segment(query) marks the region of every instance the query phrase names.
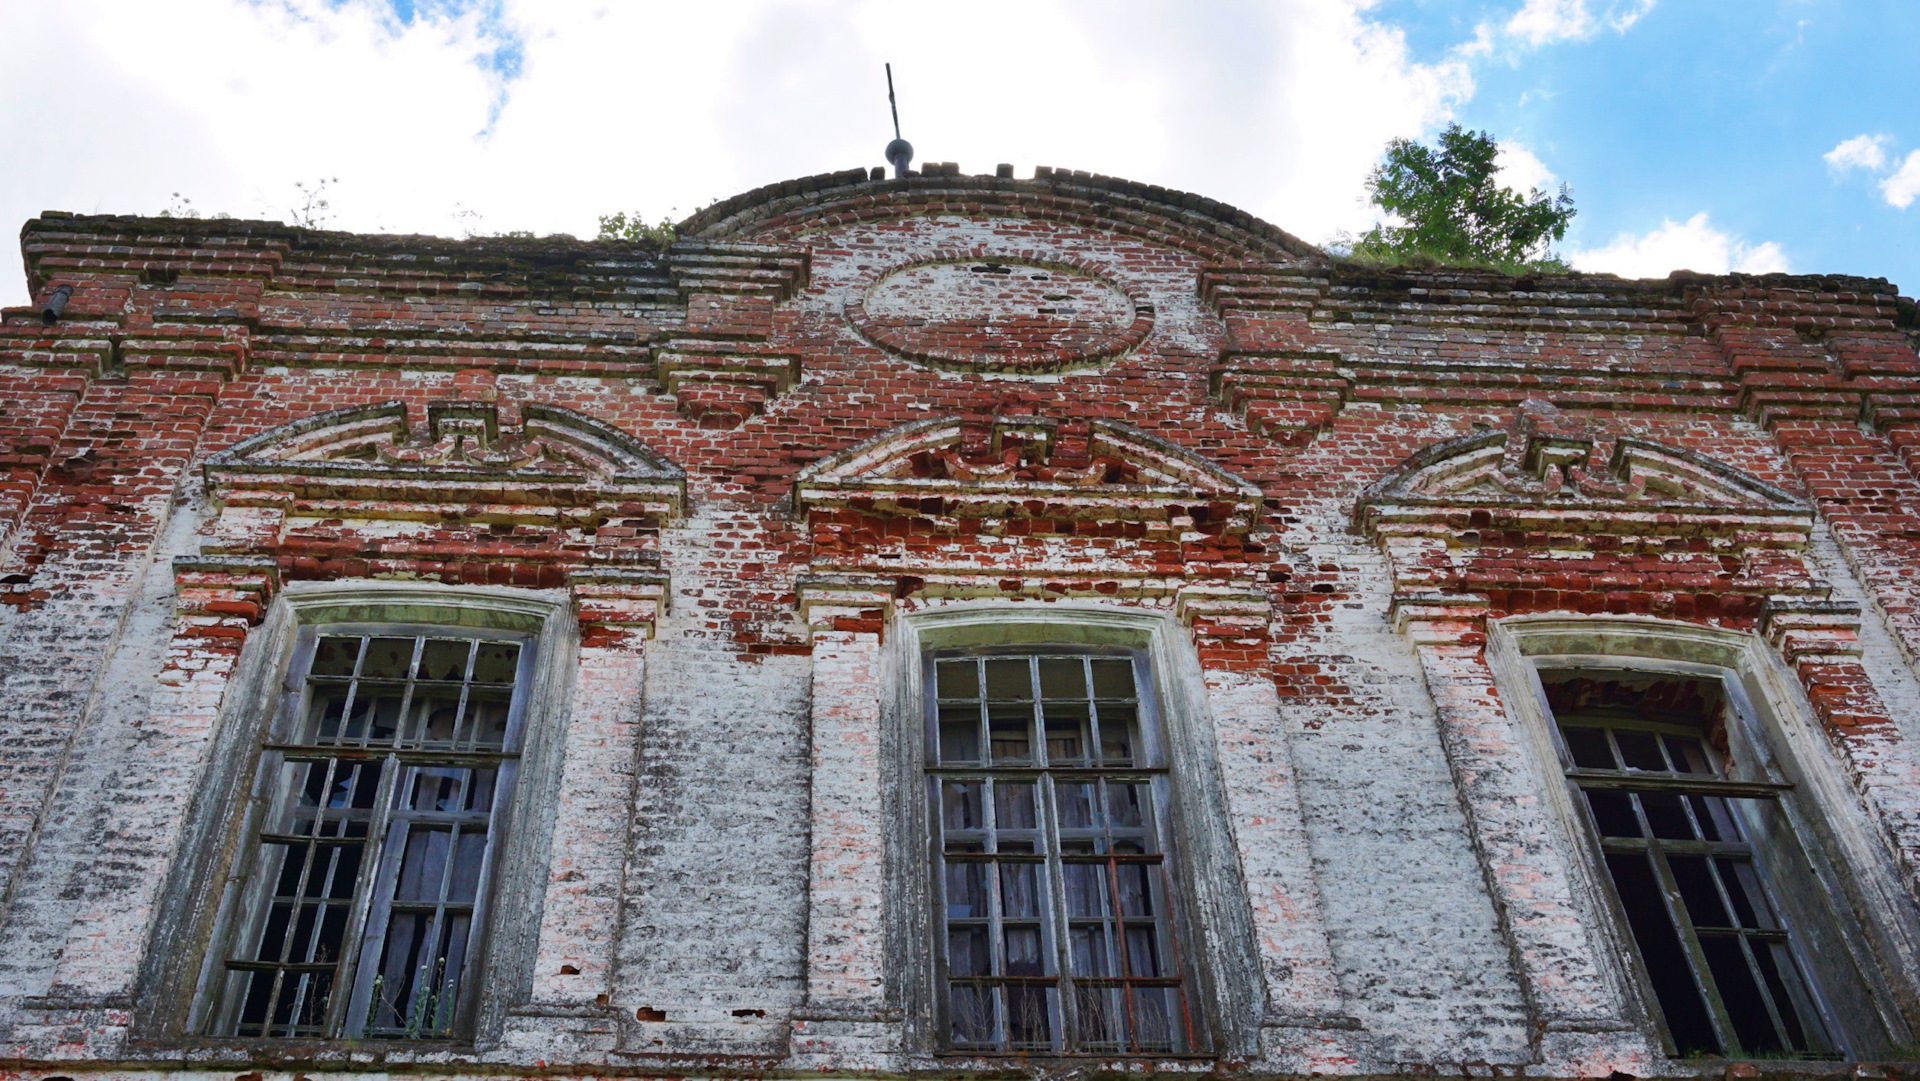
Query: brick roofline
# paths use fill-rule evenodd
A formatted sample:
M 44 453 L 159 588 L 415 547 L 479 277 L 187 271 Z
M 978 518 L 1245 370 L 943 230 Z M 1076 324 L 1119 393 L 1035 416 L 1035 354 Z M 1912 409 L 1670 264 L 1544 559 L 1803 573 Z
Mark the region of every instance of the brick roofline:
M 305 250 L 335 250 L 345 247 L 367 248 L 381 252 L 455 253 L 494 252 L 535 255 L 544 251 L 572 253 L 583 251 L 611 252 L 626 255 L 653 247 L 643 243 L 585 240 L 561 233 L 540 237 L 498 235 L 457 238 L 426 234 L 368 233 L 302 227 L 275 220 L 228 218 L 193 218 L 115 214 L 82 214 L 47 209 L 24 223 L 19 233 L 23 244 L 35 235 L 66 234 L 82 236 L 123 235 L 145 238 L 178 237 L 190 240 L 217 239 L 249 243 L 263 247 L 279 245 Z
M 956 194 L 1013 204 L 1027 202 L 1038 210 L 1061 198 L 1158 217 L 1169 229 L 1244 250 L 1247 255 L 1287 261 L 1326 258 L 1321 249 L 1247 212 L 1208 197 L 1104 175 L 1040 166 L 1030 180 L 990 175 L 961 175 L 956 166 L 933 164 L 908 177 L 876 179 L 868 169 L 850 169 L 784 181 L 745 192 L 692 215 L 678 226 L 680 233 L 715 239 L 749 234 L 772 223 L 830 218 L 882 200 L 898 204 L 939 203 Z
M 970 193 L 1002 204 L 1065 198 L 1153 216 L 1198 238 L 1235 249 L 1242 260 L 1306 263 L 1336 283 L 1391 290 L 1453 288 L 1495 292 L 1568 291 L 1681 296 L 1691 288 L 1735 288 L 1898 296 L 1901 289 L 1884 278 L 1841 274 L 1705 274 L 1681 269 L 1661 278 L 1634 279 L 1589 272 L 1522 274 L 1447 266 L 1377 266 L 1346 263 L 1265 221 L 1217 200 L 1114 177 L 1041 167 L 1034 179 L 960 175 L 956 172 L 875 181 L 865 169 L 849 169 L 765 185 L 717 203 L 677 224 L 676 254 L 707 241 L 753 242 L 754 234 L 772 222 L 791 225 L 816 219 L 835 219 L 883 199 L 901 210 Z M 482 270 L 599 262 L 661 271 L 671 259 L 668 251 L 643 242 L 584 240 L 568 236 L 451 238 L 425 234 L 358 233 L 300 227 L 273 220 L 72 213 L 48 210 L 22 224 L 20 238 L 32 289 L 44 286 L 35 255 L 93 236 L 148 241 L 172 237 L 188 243 L 216 241 L 224 247 L 347 259 L 362 253 L 377 260 L 411 256 L 449 256 L 457 262 L 436 269 Z
M 1486 292 L 1580 292 L 1682 296 L 1689 290 L 1741 288 L 1803 292 L 1897 296 L 1900 288 L 1884 278 L 1841 274 L 1742 273 L 1710 274 L 1680 269 L 1658 278 L 1628 278 L 1608 273 L 1575 271 L 1519 274 L 1469 267 L 1386 265 L 1376 266 L 1333 261 L 1325 272 L 1335 284 L 1390 291 L 1411 288 L 1428 291 L 1447 287 Z

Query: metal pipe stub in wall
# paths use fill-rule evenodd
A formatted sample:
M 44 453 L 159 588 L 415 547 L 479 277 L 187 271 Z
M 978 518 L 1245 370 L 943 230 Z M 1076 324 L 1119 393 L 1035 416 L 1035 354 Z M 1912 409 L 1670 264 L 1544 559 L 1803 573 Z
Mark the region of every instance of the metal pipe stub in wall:
M 63 312 L 73 292 L 73 285 L 62 284 L 55 287 L 43 305 L 41 315 L 44 326 L 55 324 Z

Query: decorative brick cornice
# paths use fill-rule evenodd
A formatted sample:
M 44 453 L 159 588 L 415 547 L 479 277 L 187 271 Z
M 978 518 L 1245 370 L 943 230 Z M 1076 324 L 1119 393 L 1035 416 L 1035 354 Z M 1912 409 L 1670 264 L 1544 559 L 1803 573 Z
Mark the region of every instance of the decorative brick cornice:
M 792 386 L 800 377 L 801 365 L 798 355 L 753 350 L 734 342 L 676 339 L 670 348 L 656 354 L 655 368 L 662 390 L 676 398 L 682 411 L 707 426 L 731 427 L 764 410 L 766 404 Z
M 1352 397 L 1352 381 L 1340 372 L 1341 354 L 1335 351 L 1295 350 L 1256 352 L 1228 349 L 1211 375 L 1212 395 L 1228 410 L 1242 417 L 1251 429 L 1286 444 L 1303 444 L 1328 426 Z
M 1396 592 L 1390 599 L 1388 621 L 1397 631 L 1410 634 L 1418 641 L 1457 641 L 1462 634 L 1482 634 L 1490 611 L 1489 600 L 1484 594 Z
M 1824 598 L 1829 588 L 1811 572 L 1805 557 L 1815 522 L 1813 509 L 1800 498 L 1699 453 L 1626 436 L 1607 436 L 1540 403 L 1518 414 L 1511 430 L 1446 441 L 1420 452 L 1361 494 L 1352 513 L 1355 529 L 1383 546 L 1397 593 L 1408 598 L 1472 594 L 1493 614 L 1560 611 L 1753 622 L 1770 596 Z M 1406 601 L 1412 613 L 1428 604 Z
M 788 299 L 808 281 L 809 255 L 805 249 L 691 240 L 678 242 L 669 249 L 668 271 L 686 306 L 685 322 L 655 346 L 655 372 L 662 390 L 676 399 L 682 411 L 707 427 L 731 428 L 764 411 L 768 403 L 799 379 L 799 357 L 766 349 L 764 344 L 772 333 L 773 306 Z
M 446 401 L 429 404 L 417 427 L 403 403 L 391 402 L 334 411 L 281 426 L 209 457 L 204 468 L 217 513 L 204 545 L 210 553 L 272 557 L 291 578 L 318 580 L 391 576 L 420 577 L 451 583 L 553 588 L 565 583 L 569 570 L 630 566 L 657 558 L 651 549 L 659 531 L 682 512 L 686 478 L 676 465 L 610 425 L 564 409 L 532 403 L 521 405 L 519 425 L 503 425 L 494 402 Z
M 1182 586 L 1174 595 L 1174 615 L 1181 623 L 1196 632 L 1216 636 L 1266 636 L 1273 612 L 1271 599 L 1267 592 L 1250 581 L 1201 581 Z
M 267 606 L 279 589 L 281 580 L 277 562 L 270 557 L 234 555 L 177 556 L 172 562 L 175 584 L 175 605 L 182 615 L 220 620 L 236 620 L 247 626 L 258 625 Z
M 1247 263 L 1203 267 L 1197 284 L 1201 299 L 1223 315 L 1239 312 L 1294 316 L 1303 319 L 1317 307 L 1329 286 L 1325 267 Z
M 1790 663 L 1811 659 L 1857 658 L 1862 653 L 1858 636 L 1861 620 L 1861 610 L 1859 604 L 1799 596 L 1776 596 L 1768 599 L 1762 611 L 1759 632 Z
M 669 575 L 659 570 L 622 568 L 593 568 L 573 571 L 567 577 L 568 588 L 575 602 L 577 618 L 583 632 L 583 644 L 604 645 L 632 636 L 652 638 L 657 619 L 667 611 L 671 594 Z
M 879 634 L 884 630 L 887 613 L 893 608 L 900 583 L 895 579 L 882 576 L 817 573 L 800 575 L 795 584 L 797 607 L 810 632 L 833 631 Z
M 1431 525 L 1459 517 L 1497 519 L 1513 528 L 1538 528 L 1584 520 L 1596 531 L 1664 532 L 1673 530 L 1771 528 L 1803 533 L 1811 530 L 1813 511 L 1803 500 L 1705 455 L 1633 437 L 1618 437 L 1603 469 L 1592 467 L 1597 441 L 1520 431 L 1488 433 L 1445 442 L 1417 453 L 1400 469 L 1368 487 L 1355 504 L 1355 526 L 1371 536 L 1401 525 Z
M 720 243 L 697 240 L 680 240 L 667 249 L 667 269 L 671 281 L 684 298 L 700 294 L 762 297 L 776 302 L 787 300 L 808 282 L 811 258 L 808 249 L 736 242 Z

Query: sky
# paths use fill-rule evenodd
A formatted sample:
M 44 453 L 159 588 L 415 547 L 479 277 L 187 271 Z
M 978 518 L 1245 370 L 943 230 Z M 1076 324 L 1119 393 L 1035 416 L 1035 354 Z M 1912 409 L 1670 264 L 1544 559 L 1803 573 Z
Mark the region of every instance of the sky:
M 1520 190 L 1569 184 L 1579 213 L 1558 249 L 1578 268 L 1655 278 L 1672 270 L 1832 272 L 1891 278 L 1909 295 L 1920 289 L 1920 70 L 1912 57 L 1920 0 L 977 0 L 628 2 L 609 0 L 0 0 L 0 219 L 9 229 L 44 210 L 315 220 L 337 229 L 466 236 L 515 231 L 593 236 L 603 213 L 677 218 L 766 182 L 880 163 L 891 132 L 882 63 L 893 63 L 903 130 L 923 161 L 956 161 L 965 172 L 991 172 L 997 163 L 1083 169 L 1200 193 L 1239 206 L 1315 243 L 1363 230 L 1377 220 L 1363 183 L 1392 138 L 1431 140 L 1449 122 L 1488 132 L 1503 145 L 1503 178 Z M 19 262 L 0 259 L 0 305 L 28 302 Z

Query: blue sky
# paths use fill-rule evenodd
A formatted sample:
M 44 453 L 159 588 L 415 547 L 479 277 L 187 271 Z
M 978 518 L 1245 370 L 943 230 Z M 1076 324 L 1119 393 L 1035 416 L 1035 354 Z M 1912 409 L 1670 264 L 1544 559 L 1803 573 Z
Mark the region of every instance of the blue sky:
M 188 212 L 288 219 L 307 191 L 326 179 L 326 225 L 354 230 L 473 235 L 509 230 L 592 235 L 597 215 L 616 210 L 675 217 L 752 186 L 830 169 L 879 164 L 889 131 L 881 63 L 895 64 L 904 128 L 921 157 L 984 173 L 999 162 L 1090 169 L 1212 195 L 1319 242 L 1372 224 L 1361 185 L 1389 138 L 1429 138 L 1450 120 L 1490 132 L 1508 148 L 1506 177 L 1520 185 L 1570 183 L 1580 212 L 1562 248 L 1579 267 L 1650 277 L 1676 269 L 1861 273 L 1920 290 L 1920 68 L 1912 59 L 1920 0 L 1267 0 L 973 0 L 965 5 L 876 0 L 740 0 L 711 4 L 583 0 L 0 0 L 0 218 L 8 228 L 43 209 L 123 213 Z M 19 270 L 0 271 L 0 304 L 26 300 Z
M 1910 293 L 1920 288 L 1920 206 L 1895 206 L 1887 196 L 1912 200 L 1920 183 L 1920 163 L 1911 188 L 1889 192 L 1880 187 L 1920 144 L 1920 66 L 1913 49 L 1920 36 L 1920 4 L 1908 0 L 1664 2 L 1639 10 L 1640 5 L 1588 5 L 1596 21 L 1639 14 L 1630 27 L 1489 56 L 1474 65 L 1475 92 L 1456 109 L 1460 123 L 1524 142 L 1555 172 L 1573 185 L 1580 214 L 1567 246 L 1593 249 L 1622 234 L 1643 234 L 1662 221 L 1706 213 L 1712 226 L 1738 236 L 1776 243 L 1794 271 L 1855 273 L 1892 278 Z M 1390 0 L 1373 10 L 1374 17 L 1403 29 L 1413 58 L 1429 60 L 1450 55 L 1477 25 L 1514 17 L 1514 5 Z M 1864 135 L 1874 141 L 1884 165 L 1837 168 L 1824 158 L 1845 140 Z

